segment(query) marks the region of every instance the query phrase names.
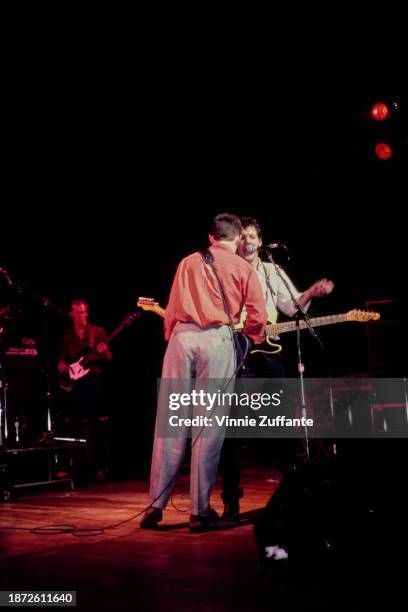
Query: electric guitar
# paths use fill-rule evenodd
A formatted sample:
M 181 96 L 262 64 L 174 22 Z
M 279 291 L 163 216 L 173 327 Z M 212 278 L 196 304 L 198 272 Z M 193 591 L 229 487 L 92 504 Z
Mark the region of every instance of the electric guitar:
M 316 327 L 329 325 L 346 322 L 361 322 L 363 323 L 380 319 L 380 313 L 372 311 L 366 311 L 354 309 L 345 313 L 315 317 L 310 317 L 309 322 L 312 327 Z M 302 330 L 308 327 L 307 323 L 302 319 L 266 325 L 265 334 L 265 342 L 274 349 L 272 350 L 266 348 L 254 349 L 252 353 L 260 352 L 267 353 L 277 353 L 282 350 L 282 346 L 275 341 L 279 339 L 279 334 L 297 330 L 298 326 Z
M 282 346 L 276 342 L 279 338 L 279 334 L 294 331 L 298 328 L 303 329 L 308 327 L 304 320 L 293 320 L 285 322 L 272 324 L 267 324 L 265 331 L 265 341 L 269 348 L 254 348 L 251 353 L 263 352 L 273 354 L 282 351 Z M 342 314 L 330 315 L 310 318 L 309 322 L 312 327 L 324 326 L 329 325 L 346 322 L 366 322 L 380 320 L 380 313 L 371 311 L 366 311 L 354 309 Z M 165 310 L 152 298 L 138 298 L 137 306 L 145 310 L 152 311 L 162 317 L 165 317 Z M 234 327 L 238 331 L 243 328 L 244 321 L 242 321 Z M 262 343 L 261 347 L 265 346 Z
M 81 352 L 81 357 L 77 356 L 77 360 L 68 365 L 68 373 L 61 375 L 59 387 L 65 391 L 71 392 L 76 382 L 87 375 L 91 369 L 88 365 L 98 354 L 95 347 L 88 347 Z M 136 319 L 140 317 L 140 313 L 136 311 L 126 316 L 121 322 L 107 338 L 106 341 L 107 344 L 114 338 L 126 327 L 130 326 Z

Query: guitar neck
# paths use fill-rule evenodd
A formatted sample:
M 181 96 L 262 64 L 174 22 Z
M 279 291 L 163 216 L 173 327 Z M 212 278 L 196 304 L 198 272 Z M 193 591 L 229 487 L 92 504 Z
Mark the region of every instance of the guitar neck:
M 127 325 L 126 323 L 121 323 L 105 340 L 106 344 L 110 344 L 108 343 L 115 338 Z M 92 360 L 98 353 L 95 346 L 91 347 L 89 347 L 89 352 L 84 356 L 83 360 L 83 364 L 85 364 Z
M 106 341 L 107 345 L 113 339 L 125 328 L 130 326 L 135 320 L 139 318 L 140 314 L 139 312 L 133 312 L 126 316 L 121 322 L 107 338 Z
M 267 324 L 265 332 L 267 336 L 272 336 L 287 332 L 294 331 L 299 327 L 300 329 L 304 329 L 308 327 L 306 322 L 303 319 L 298 321 L 290 321 L 274 324 Z M 312 327 L 324 326 L 344 322 L 349 321 L 348 313 L 343 313 L 341 314 L 331 315 L 311 318 L 309 321 Z
M 124 323 L 122 323 L 107 337 L 106 342 L 107 343 L 108 343 L 118 335 L 120 331 L 125 327 L 128 326 Z
M 352 321 L 360 322 L 377 321 L 380 317 L 380 312 L 362 311 L 357 309 L 353 309 L 345 313 L 310 318 L 308 322 L 313 327 L 323 326 Z M 285 322 L 272 324 L 268 324 L 265 329 L 265 336 L 276 336 L 282 333 L 294 331 L 298 328 L 303 329 L 307 328 L 308 324 L 303 320 L 292 320 Z M 156 303 L 150 301 L 150 298 L 143 298 L 144 302 L 141 297 L 136 304 L 144 310 L 151 310 L 163 318 L 165 315 L 165 310 Z M 233 327 L 239 332 L 244 326 L 246 315 L 244 310 L 241 314 L 241 319 L 239 323 Z

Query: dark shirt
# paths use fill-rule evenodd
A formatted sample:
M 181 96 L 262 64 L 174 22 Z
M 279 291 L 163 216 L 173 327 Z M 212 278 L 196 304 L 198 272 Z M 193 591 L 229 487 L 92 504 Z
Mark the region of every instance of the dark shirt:
M 94 348 L 101 342 L 106 343 L 107 339 L 105 330 L 101 327 L 88 324 L 85 329 L 85 333 L 82 339 L 77 335 L 73 327 L 63 337 L 60 355 L 60 361 L 70 364 L 78 360 L 81 356 L 83 351 L 86 351 L 89 347 Z M 106 351 L 100 354 L 95 351 L 95 353 L 86 366 L 91 368 L 91 373 L 98 375 L 101 373 L 101 363 L 111 361 L 111 351 Z

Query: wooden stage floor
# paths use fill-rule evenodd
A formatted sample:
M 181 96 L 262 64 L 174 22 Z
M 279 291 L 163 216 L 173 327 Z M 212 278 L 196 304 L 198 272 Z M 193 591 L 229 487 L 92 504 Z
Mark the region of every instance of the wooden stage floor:
M 329 584 L 318 579 L 287 576 L 266 577 L 257 567 L 258 549 L 254 538 L 252 519 L 270 498 L 278 484 L 267 471 L 254 469 L 243 472 L 244 497 L 241 501 L 242 522 L 240 526 L 226 531 L 191 534 L 188 530 L 188 477 L 182 476 L 164 518 L 161 531 L 140 530 L 137 516 L 147 502 L 147 482 L 121 482 L 105 483 L 74 490 L 50 489 L 22 494 L 10 502 L 0 504 L 0 585 L 2 590 L 75 590 L 77 594 L 77 608 L 85 610 L 171 610 L 178 611 L 275 610 L 280 611 L 345 609 L 363 611 L 364 607 L 354 607 L 345 594 L 344 584 L 335 580 Z M 48 535 L 31 533 L 28 529 L 46 525 L 63 525 L 86 529 L 102 528 L 100 535 L 76 537 L 69 533 Z M 222 512 L 219 485 L 212 495 L 213 507 Z M 123 521 L 122 526 L 109 527 Z

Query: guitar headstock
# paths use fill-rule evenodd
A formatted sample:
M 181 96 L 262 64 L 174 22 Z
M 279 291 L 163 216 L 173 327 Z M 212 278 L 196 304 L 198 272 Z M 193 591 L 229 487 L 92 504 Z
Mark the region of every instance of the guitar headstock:
M 154 300 L 154 298 L 143 297 L 139 297 L 137 301 L 137 306 L 142 309 L 146 311 L 152 311 L 160 316 L 165 317 L 165 310 L 161 307 L 160 307 L 159 303 Z
M 380 313 L 372 311 L 364 311 L 355 309 L 347 312 L 347 320 L 352 321 L 362 322 L 375 321 L 380 319 Z
M 122 324 L 127 326 L 132 324 L 134 321 L 140 317 L 140 313 L 137 311 L 136 311 L 129 314 L 123 319 Z

